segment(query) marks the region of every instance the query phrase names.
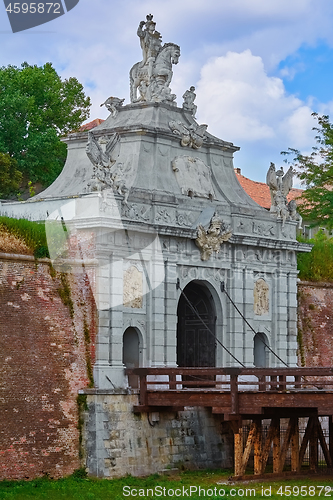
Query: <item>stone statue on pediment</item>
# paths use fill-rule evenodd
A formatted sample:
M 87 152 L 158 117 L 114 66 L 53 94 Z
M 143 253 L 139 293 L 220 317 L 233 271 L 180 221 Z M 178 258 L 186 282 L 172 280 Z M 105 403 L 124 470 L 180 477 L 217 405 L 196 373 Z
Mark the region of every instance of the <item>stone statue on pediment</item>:
M 292 189 L 294 172 L 291 166 L 285 174 L 282 167 L 276 171 L 275 164 L 271 162 L 269 169 L 267 173 L 266 182 L 270 189 L 271 201 L 271 205 L 270 212 L 274 214 L 282 220 L 283 226 L 288 218 L 299 221 L 300 216 L 297 213 L 294 206 L 289 207 L 287 197 L 291 189 Z
M 184 101 L 182 106 L 184 110 L 190 112 L 194 118 L 197 110 L 197 106 L 194 103 L 195 97 L 196 99 L 196 94 L 194 93 L 195 89 L 196 88 L 192 85 L 188 91 L 187 89 L 183 95 L 183 97 Z
M 143 55 L 142 61 L 135 64 L 130 71 L 130 97 L 132 103 L 141 102 L 165 102 L 175 105 L 176 95 L 171 93 L 169 86 L 173 75 L 172 65 L 177 64 L 180 56 L 180 47 L 172 43 L 167 43 L 162 46 L 162 39 L 160 33 L 155 30 L 156 23 L 153 20 L 153 16 L 150 14 L 146 16 L 146 21 L 141 21 L 138 28 L 137 33 L 139 37 Z

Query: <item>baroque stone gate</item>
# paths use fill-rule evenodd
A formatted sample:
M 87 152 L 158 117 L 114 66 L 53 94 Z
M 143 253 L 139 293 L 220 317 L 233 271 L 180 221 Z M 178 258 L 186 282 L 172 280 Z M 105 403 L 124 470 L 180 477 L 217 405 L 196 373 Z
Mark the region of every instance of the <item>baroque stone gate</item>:
M 176 416 L 174 411 L 169 414 L 135 417 L 131 408 L 137 403 L 136 378 L 126 376 L 125 368 L 193 366 L 223 367 L 242 366 L 296 366 L 296 277 L 296 252 L 309 250 L 296 241 L 296 222 L 288 209 L 286 195 L 291 186 L 290 172 L 283 177 L 272 166 L 269 172 L 273 211 L 269 212 L 257 205 L 238 184 L 233 165 L 233 155 L 239 148 L 208 133 L 206 124 L 197 123 L 194 86 L 184 92 L 182 106 L 178 107 L 170 86 L 174 69 L 180 57 L 180 47 L 173 43 L 163 43 L 152 16 L 140 23 L 137 33 L 142 49 L 142 60 L 130 70 L 130 104 L 124 104 L 124 98 L 109 97 L 104 104 L 111 113 L 106 120 L 91 131 L 71 134 L 67 137 L 68 157 L 62 173 L 47 190 L 24 203 L 5 203 L 1 212 L 10 215 L 27 215 L 36 220 L 46 220 L 51 260 L 55 268 L 65 273 L 81 267 L 89 278 L 96 304 L 98 319 L 93 389 L 80 391 L 87 395 L 88 409 L 86 413 L 84 436 L 86 464 L 90 474 L 108 476 L 154 472 L 168 465 L 184 462 L 192 466 L 230 466 L 230 449 L 221 418 L 204 410 L 189 409 Z M 182 299 L 183 291 L 188 301 Z

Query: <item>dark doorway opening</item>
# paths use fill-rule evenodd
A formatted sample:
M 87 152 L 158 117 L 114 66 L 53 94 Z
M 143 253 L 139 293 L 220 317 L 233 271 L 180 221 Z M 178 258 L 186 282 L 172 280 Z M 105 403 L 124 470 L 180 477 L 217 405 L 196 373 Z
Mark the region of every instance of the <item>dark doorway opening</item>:
M 181 367 L 215 367 L 216 351 L 215 330 L 216 314 L 212 296 L 206 287 L 195 282 L 191 282 L 185 287 L 184 292 L 189 301 L 198 314 L 197 316 L 188 303 L 182 294 L 180 298 L 177 311 L 178 318 L 177 329 L 177 364 Z M 202 322 L 203 321 L 212 333 L 207 330 Z
M 135 328 L 131 327 L 124 332 L 123 339 L 123 363 L 126 368 L 138 368 L 140 361 L 140 343 L 138 334 Z M 129 386 L 133 388 L 138 388 L 138 376 L 134 375 L 129 375 L 128 380 Z

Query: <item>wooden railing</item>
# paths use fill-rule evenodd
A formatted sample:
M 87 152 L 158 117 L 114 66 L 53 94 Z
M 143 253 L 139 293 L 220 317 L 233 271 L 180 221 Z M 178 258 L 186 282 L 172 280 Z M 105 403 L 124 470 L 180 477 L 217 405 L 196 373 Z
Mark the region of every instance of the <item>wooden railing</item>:
M 333 391 L 333 367 L 321 368 L 219 368 L 164 368 L 139 368 L 126 370 L 127 375 L 135 375 L 139 377 L 140 405 L 148 406 L 148 394 L 164 391 L 176 391 L 179 395 L 179 391 L 210 391 L 230 394 L 231 402 L 231 413 L 238 413 L 238 394 L 245 392 L 262 392 L 270 393 L 274 392 L 283 393 L 305 391 Z

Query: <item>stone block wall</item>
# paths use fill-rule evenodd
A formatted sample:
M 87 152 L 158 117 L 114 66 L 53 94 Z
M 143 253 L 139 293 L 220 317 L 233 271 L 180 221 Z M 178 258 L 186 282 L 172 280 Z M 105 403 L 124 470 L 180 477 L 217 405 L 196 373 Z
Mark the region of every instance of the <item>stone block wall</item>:
M 232 467 L 232 445 L 233 439 L 228 426 L 222 422 L 221 417 L 204 408 L 187 408 L 183 411 L 179 412 L 149 414 L 145 413 L 136 415 L 132 412 L 133 406 L 138 404 L 138 394 L 114 394 L 96 390 L 88 390 L 84 420 L 83 445 L 86 455 L 85 459 L 89 475 L 100 477 L 120 477 L 129 474 L 136 476 L 152 474 L 175 467 L 188 469 L 221 468 Z
M 309 282 L 300 282 L 298 285 L 298 362 L 300 366 L 316 367 L 319 366 L 333 366 L 333 283 Z
M 68 475 L 80 467 L 77 395 L 79 390 L 89 385 L 91 368 L 94 360 L 95 324 L 95 305 L 86 275 L 82 273 L 76 276 L 53 272 L 47 260 L 35 261 L 32 257 L 1 254 L 0 259 L 0 467 L 0 479 L 27 479 L 47 474 L 53 477 Z

